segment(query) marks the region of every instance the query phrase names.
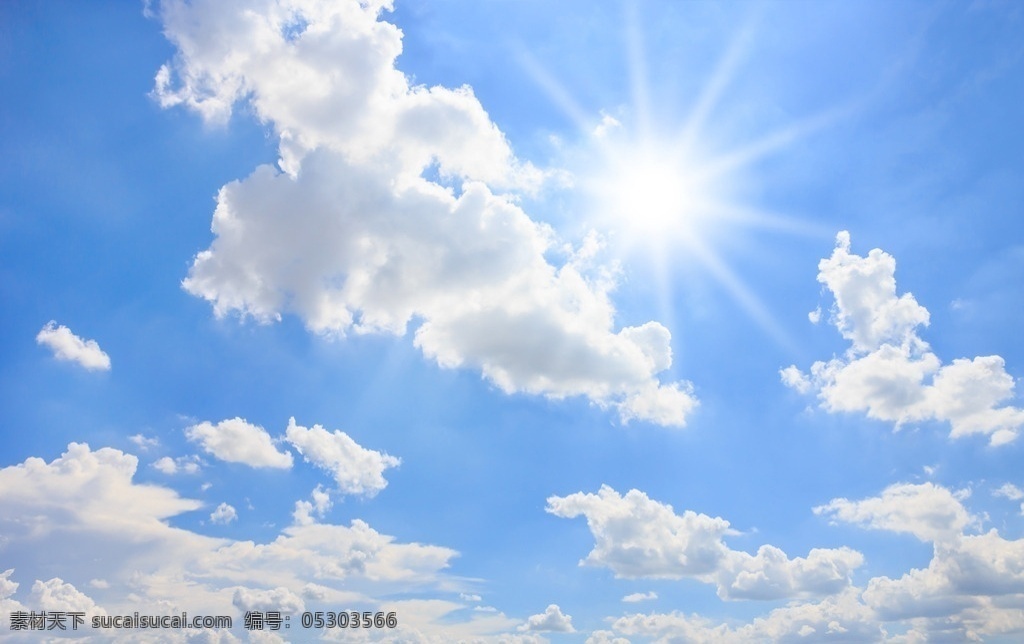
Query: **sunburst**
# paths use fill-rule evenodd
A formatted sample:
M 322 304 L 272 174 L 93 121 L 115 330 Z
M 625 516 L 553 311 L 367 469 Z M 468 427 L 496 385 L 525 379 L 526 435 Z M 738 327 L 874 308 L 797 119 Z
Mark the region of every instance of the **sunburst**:
M 587 142 L 586 162 L 572 168 L 590 223 L 614 237 L 618 253 L 632 261 L 638 258 L 653 261 L 663 303 L 671 300 L 670 264 L 682 257 L 700 263 L 767 334 L 783 345 L 794 345 L 758 297 L 716 252 L 713 241 L 717 234 L 745 227 L 768 228 L 784 232 L 827 236 L 833 233 L 795 218 L 767 212 L 742 204 L 732 190 L 735 180 L 755 162 L 768 155 L 780 153 L 796 141 L 834 121 L 847 110 L 841 107 L 794 123 L 722 152 L 711 151 L 703 143 L 708 123 L 753 39 L 752 20 L 736 34 L 682 122 L 668 128 L 654 122 L 643 52 L 643 39 L 634 6 L 628 3 L 625 24 L 632 89 L 632 105 L 616 118 L 604 113 L 597 123 L 544 68 L 527 55 L 522 56 L 527 68 L 549 95 L 576 123 Z

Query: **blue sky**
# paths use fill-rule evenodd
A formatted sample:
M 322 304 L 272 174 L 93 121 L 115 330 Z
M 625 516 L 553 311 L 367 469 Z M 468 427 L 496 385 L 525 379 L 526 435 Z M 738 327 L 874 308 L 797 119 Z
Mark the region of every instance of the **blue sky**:
M 371 641 L 447 642 L 1016 641 L 1024 630 L 1024 481 L 1021 477 L 1022 375 L 1024 156 L 1022 10 L 1014 2 L 910 3 L 401 2 L 264 1 L 246 4 L 195 0 L 189 3 L 22 3 L 0 6 L 3 171 L 0 175 L 0 400 L 5 443 L 0 468 L 0 639 L 38 642 L 40 634 L 10 631 L 10 613 L 21 610 L 234 615 L 231 632 L 157 632 L 157 641 L 314 641 L 356 637 L 348 631 L 245 632 L 244 611 L 395 610 L 398 628 L 360 633 Z M 155 634 L 86 630 L 101 641 Z

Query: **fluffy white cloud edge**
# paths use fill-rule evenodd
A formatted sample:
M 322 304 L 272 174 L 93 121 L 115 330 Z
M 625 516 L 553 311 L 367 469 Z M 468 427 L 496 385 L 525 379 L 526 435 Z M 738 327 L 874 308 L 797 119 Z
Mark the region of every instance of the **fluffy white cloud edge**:
M 95 340 L 85 340 L 74 334 L 67 326 L 59 325 L 54 321 L 49 321 L 39 332 L 36 337 L 37 344 L 47 346 L 58 360 L 74 362 L 88 370 L 108 371 L 111 367 L 111 361 L 109 357 L 99 346 Z
M 293 458 L 290 452 L 278 450 L 274 445 L 273 440 L 263 428 L 238 417 L 221 421 L 216 424 L 206 421 L 187 427 L 184 432 L 188 440 L 197 443 L 208 453 L 223 461 L 240 463 L 259 468 L 268 468 L 287 469 L 293 466 Z
M 505 392 L 525 392 L 557 399 L 576 395 L 617 411 L 621 420 L 682 427 L 698 403 L 690 383 L 658 380 L 672 364 L 669 330 L 655 322 L 615 330 L 610 294 L 615 269 L 594 263 L 596 237 L 591 237 L 559 267 L 547 261 L 555 239 L 551 229 L 530 219 L 511 196 L 492 193 L 493 188 L 520 190 L 534 186 L 542 173 L 516 159 L 507 141 L 469 88 L 417 87 L 394 65 L 402 48 L 401 31 L 379 17 L 384 3 L 273 0 L 263 4 L 258 12 L 219 2 L 167 0 L 159 7 L 165 33 L 178 50 L 173 61 L 159 69 L 154 94 L 163 106 L 185 105 L 210 121 L 224 121 L 242 100 L 278 135 L 281 157 L 278 169 L 262 165 L 250 176 L 222 187 L 213 220 L 214 241 L 196 256 L 183 287 L 210 302 L 219 316 L 233 311 L 267 322 L 296 313 L 315 332 L 332 335 L 377 332 L 404 334 L 411 319 L 420 320 L 413 343 L 440 366 L 476 369 Z M 424 178 L 434 168 L 440 181 Z
M 929 323 L 929 312 L 909 293 L 897 295 L 894 258 L 880 249 L 872 249 L 865 258 L 850 252 L 850 233 L 840 231 L 832 255 L 819 263 L 818 280 L 833 294 L 832 323 L 851 344 L 844 356 L 814 363 L 806 374 L 792 364 L 779 372 L 783 383 L 801 394 L 816 393 L 822 408 L 830 412 L 863 412 L 870 418 L 893 422 L 897 427 L 908 423 L 930 421 L 949 422 L 951 439 L 976 434 L 988 435 L 990 446 L 997 447 L 1015 441 L 1024 422 L 1024 409 L 1000 404 L 1015 398 L 1015 381 L 1006 371 L 1003 358 L 998 355 L 956 359 L 944 365 L 916 331 Z
M 687 578 L 714 584 L 722 599 L 775 599 L 820 596 L 840 592 L 850 585 L 852 572 L 863 563 L 863 554 L 849 548 L 812 549 L 806 557 L 790 558 L 780 549 L 770 545 L 761 546 L 755 555 L 729 548 L 722 539 L 735 533 L 725 519 L 688 511 L 678 514 L 670 506 L 651 499 L 635 488 L 624 495 L 605 485 L 596 494 L 576 493 L 563 497 L 553 496 L 548 499 L 547 512 L 565 518 L 584 516 L 596 544 L 581 564 L 606 567 L 623 578 L 678 579 Z

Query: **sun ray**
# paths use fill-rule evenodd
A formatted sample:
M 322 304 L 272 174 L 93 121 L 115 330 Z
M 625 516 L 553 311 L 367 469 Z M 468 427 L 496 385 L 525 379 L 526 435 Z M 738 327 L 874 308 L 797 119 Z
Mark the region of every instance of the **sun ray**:
M 625 36 L 627 48 L 633 103 L 641 139 L 645 140 L 649 138 L 651 134 L 650 109 L 647 68 L 643 35 L 636 0 L 625 2 Z
M 516 53 L 519 63 L 535 82 L 547 95 L 550 100 L 568 116 L 584 136 L 590 136 L 594 127 L 594 119 L 548 71 L 524 48 L 519 48 Z
M 711 160 L 701 171 L 700 179 L 710 179 L 735 171 L 764 157 L 777 152 L 793 144 L 797 141 L 833 123 L 849 109 L 844 106 L 826 111 L 784 127 L 758 139 L 738 149 Z
M 675 128 L 657 128 L 653 117 L 643 30 L 636 0 L 625 0 L 623 26 L 632 104 L 621 122 L 603 111 L 586 110 L 529 52 L 521 51 L 519 62 L 558 107 L 571 119 L 591 147 L 577 159 L 582 165 L 573 169 L 577 186 L 589 200 L 591 221 L 611 238 L 616 252 L 649 265 L 661 318 L 671 323 L 675 296 L 671 277 L 678 261 L 691 261 L 702 267 L 765 334 L 787 350 L 797 347 L 764 303 L 712 247 L 717 233 L 728 229 L 755 228 L 812 237 L 830 238 L 832 232 L 803 220 L 738 203 L 731 189 L 741 173 L 762 160 L 829 126 L 851 111 L 855 104 L 836 107 L 796 121 L 728 150 L 713 153 L 703 148 L 708 124 L 753 45 L 758 15 L 751 14 L 729 42 L 705 82 L 683 123 Z
M 687 244 L 687 250 L 697 255 L 702 264 L 729 293 L 752 320 L 779 345 L 794 353 L 799 352 L 797 344 L 784 330 L 765 305 L 708 245 L 700 244 Z
M 679 137 L 679 144 L 682 149 L 688 149 L 699 131 L 703 126 L 708 115 L 715 106 L 724 90 L 733 79 L 740 62 L 745 57 L 752 39 L 753 27 L 753 20 L 748 20 L 747 24 L 733 38 L 727 51 L 719 61 L 689 114 Z
M 824 240 L 830 240 L 835 236 L 834 228 L 795 217 L 771 212 L 761 209 L 749 207 L 738 204 L 712 201 L 704 203 L 709 215 L 713 215 L 716 221 L 752 227 L 756 227 L 784 233 Z

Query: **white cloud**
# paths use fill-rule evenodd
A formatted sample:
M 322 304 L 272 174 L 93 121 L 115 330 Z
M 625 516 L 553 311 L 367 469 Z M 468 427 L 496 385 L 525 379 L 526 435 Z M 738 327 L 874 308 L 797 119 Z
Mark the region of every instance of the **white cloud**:
M 598 139 L 605 139 L 611 131 L 621 128 L 621 123 L 611 115 L 601 112 L 601 119 L 597 126 L 593 129 L 592 136 Z
M 654 642 L 694 642 L 739 643 L 767 641 L 782 643 L 801 642 L 881 642 L 884 633 L 872 610 L 859 601 L 857 589 L 849 588 L 841 593 L 810 603 L 797 603 L 773 610 L 766 616 L 735 627 L 695 615 L 688 616 L 678 612 L 627 615 L 614 621 L 612 627 L 615 632 L 649 638 Z
M 346 434 L 338 430 L 329 432 L 319 425 L 308 428 L 297 425 L 294 418 L 290 418 L 285 437 L 307 460 L 333 475 L 341 493 L 373 497 L 388 484 L 382 475 L 385 469 L 398 466 L 402 460 L 387 454 L 363 448 Z
M 880 496 L 858 501 L 850 501 L 844 498 L 834 499 L 827 504 L 814 508 L 815 514 L 826 514 L 839 521 L 858 524 L 875 529 L 911 534 L 923 541 L 948 541 L 960 535 L 966 527 L 979 525 L 978 520 L 970 515 L 956 496 L 944 487 L 929 482 L 921 484 L 895 484 L 886 488 Z
M 808 602 L 793 602 L 744 624 L 676 612 L 627 615 L 611 620 L 611 630 L 594 637 L 594 642 L 607 642 L 620 635 L 656 642 L 700 642 L 741 643 L 755 641 L 788 642 L 866 642 L 983 641 L 1024 634 L 1024 539 L 1008 540 L 995 530 L 980 534 L 966 534 L 979 522 L 962 504 L 970 497 L 966 490 L 956 492 L 930 483 L 920 485 L 894 484 L 877 496 L 855 501 L 835 499 L 814 512 L 872 529 L 912 534 L 933 544 L 933 557 L 925 569 L 913 569 L 897 579 L 881 576 L 868 579 L 864 588 L 847 586 L 821 599 Z M 634 539 L 632 553 L 638 560 L 650 556 L 651 551 L 662 547 Z M 666 519 L 657 508 L 646 507 L 644 518 L 657 532 Z M 620 504 L 605 507 L 606 514 L 623 518 L 640 514 Z
M 872 578 L 863 593 L 863 599 L 879 618 L 888 621 L 912 621 L 917 629 L 930 639 L 977 640 L 989 635 L 1024 631 L 1024 543 L 1024 539 L 1007 540 L 994 529 L 982 534 L 972 535 L 963 532 L 979 523 L 960 503 L 966 496 L 928 483 L 918 486 L 903 484 L 889 486 L 880 496 L 853 502 L 838 498 L 822 508 L 837 519 L 893 532 L 906 532 L 933 543 L 933 557 L 926 569 L 913 569 L 896 580 L 885 576 Z
M 314 514 L 319 518 L 323 518 L 326 513 L 332 506 L 329 492 L 319 485 L 311 492 L 311 501 L 297 501 L 295 507 L 293 514 L 293 519 L 296 525 L 310 525 L 315 523 Z
M 48 464 L 39 458 L 31 457 L 21 464 L 0 469 L 0 498 L 4 510 L 0 515 L 4 528 L 0 532 L 13 540 L 28 538 L 42 538 L 59 531 L 77 531 L 91 525 L 105 534 L 120 534 L 128 538 L 145 540 L 152 531 L 164 525 L 161 520 L 181 513 L 198 509 L 201 505 L 198 501 L 184 499 L 170 489 L 148 485 L 138 485 L 130 482 L 139 464 L 136 457 L 111 448 L 102 448 L 92 452 L 86 444 L 70 443 L 65 454 Z M 24 517 L 15 522 L 14 517 Z
M 802 394 L 806 394 L 813 388 L 813 384 L 810 379 L 805 376 L 799 369 L 792 365 L 783 369 L 779 372 L 783 383 L 787 386 Z
M 863 562 L 863 555 L 848 548 L 811 550 L 806 558 L 790 558 L 778 548 L 768 545 L 761 546 L 755 555 L 730 549 L 722 540 L 724 536 L 735 533 L 724 519 L 686 511 L 681 515 L 676 514 L 671 506 L 654 501 L 638 490 L 630 490 L 624 497 L 606 485 L 596 494 L 575 493 L 565 497 L 552 496 L 548 500 L 547 512 L 570 519 L 583 514 L 595 539 L 595 547 L 581 564 L 609 567 L 619 578 L 691 578 L 717 585 L 719 595 L 724 599 L 772 599 L 837 593 L 849 585 L 851 572 Z
M 14 569 L 8 569 L 0 574 L 0 628 L 9 629 L 10 625 L 10 616 L 12 612 L 29 610 L 21 603 L 13 598 L 20 584 L 14 581 L 10 577 L 14 574 Z
M 108 370 L 112 367 L 109 356 L 101 350 L 96 340 L 84 340 L 76 335 L 66 326 L 57 326 L 56 321 L 49 321 L 39 332 L 36 337 L 37 343 L 49 347 L 53 352 L 55 357 L 62 360 L 75 362 L 88 370 Z
M 215 241 L 196 256 L 183 287 L 212 303 L 217 316 L 235 312 L 268 322 L 293 313 L 317 333 L 406 333 L 411 320 L 420 322 L 412 340 L 424 355 L 444 367 L 476 369 L 505 392 L 525 392 L 559 399 L 577 395 L 618 411 L 621 419 L 681 426 L 697 403 L 689 382 L 660 382 L 672 359 L 669 330 L 655 322 L 617 329 L 609 294 L 615 283 L 607 266 L 594 268 L 575 254 L 559 266 L 547 260 L 557 247 L 551 228 L 530 219 L 511 196 L 495 194 L 492 189 L 531 188 L 541 173 L 516 159 L 505 139 L 469 88 L 414 87 L 394 65 L 402 47 L 400 30 L 378 19 L 382 4 L 347 1 L 298 3 L 281 0 L 263 4 L 262 13 L 217 2 L 164 2 L 161 14 L 166 36 L 178 47 L 175 60 L 157 73 L 155 95 L 163 106 L 186 105 L 210 121 L 225 121 L 236 102 L 244 101 L 279 137 L 282 172 L 268 165 L 221 189 L 212 225 Z M 288 26 L 301 18 L 306 29 L 289 35 Z M 434 168 L 441 183 L 422 177 Z
M 145 436 L 140 433 L 135 435 L 129 436 L 129 440 L 137 446 L 141 451 L 147 451 L 160 445 L 159 439 L 155 437 L 151 438 Z
M 165 474 L 172 475 L 180 473 L 189 474 L 194 474 L 199 472 L 200 468 L 200 459 L 195 455 L 174 458 L 168 457 L 163 457 L 152 463 L 152 467 Z
M 30 599 L 30 604 L 37 610 L 69 612 L 84 612 L 88 618 L 95 615 L 105 615 L 106 611 L 99 607 L 90 597 L 78 590 L 72 584 L 64 582 L 61 578 L 53 578 L 45 582 L 38 580 L 34 582 Z
M 4 535 L 3 558 L 18 562 L 17 570 L 0 574 L 0 609 L 21 610 L 19 600 L 39 611 L 40 605 L 15 597 L 19 581 L 39 579 L 39 594 L 68 602 L 84 600 L 52 575 L 57 570 L 63 580 L 103 579 L 106 584 L 91 584 L 89 600 L 113 614 L 130 614 L 141 606 L 157 611 L 203 614 L 238 614 L 233 599 L 240 588 L 239 603 L 255 603 L 282 588 L 301 599 L 309 610 L 326 610 L 357 603 L 375 611 L 393 605 L 407 626 L 428 634 L 432 641 L 478 640 L 483 635 L 513 630 L 518 621 L 499 614 L 457 614 L 466 604 L 443 601 L 444 611 L 413 610 L 414 606 L 396 598 L 398 593 L 452 593 L 465 589 L 464 581 L 445 572 L 456 551 L 441 546 L 401 542 L 394 537 L 379 533 L 358 518 L 349 525 L 320 524 L 288 527 L 268 542 L 214 538 L 169 525 L 178 515 L 199 509 L 201 504 L 162 486 L 132 482 L 139 463 L 136 457 L 111 448 L 92 450 L 86 445 L 72 443 L 65 454 L 49 463 L 35 457 L 0 470 L 0 534 Z
M 1023 491 L 1015 485 L 1011 483 L 1005 483 L 1000 487 L 992 491 L 993 495 L 1005 498 L 1014 501 L 1024 499 L 1024 491 Z
M 598 630 L 592 632 L 584 644 L 630 644 L 630 640 L 625 638 L 616 636 L 613 631 L 605 630 Z
M 633 603 L 657 599 L 658 596 L 656 592 L 651 591 L 646 593 L 634 593 L 624 596 L 622 602 Z
M 544 632 L 565 632 L 570 633 L 575 632 L 571 622 L 571 617 L 562 613 L 560 607 L 555 604 L 550 604 L 543 613 L 531 616 L 527 620 L 527 622 L 519 627 L 519 631 Z
M 225 525 L 237 519 L 237 513 L 234 507 L 226 503 L 221 502 L 210 516 L 210 520 L 216 524 L 223 524 Z
M 185 428 L 186 437 L 191 441 L 199 443 L 205 451 L 224 461 L 243 463 L 250 466 L 286 469 L 292 467 L 293 461 L 291 453 L 278 451 L 269 434 L 262 428 L 237 417 L 221 421 L 215 425 L 207 421 Z
M 234 606 L 244 613 L 248 611 L 279 611 L 284 614 L 294 615 L 305 611 L 305 604 L 299 595 L 284 587 L 278 587 L 271 590 L 257 590 L 245 588 L 239 588 L 235 590 L 232 601 Z
M 987 635 L 1024 631 L 1024 539 L 1008 540 L 992 530 L 982 535 L 966 535 L 948 544 L 935 544 L 934 556 L 926 569 L 914 569 L 897 579 L 882 576 L 871 579 L 863 595 L 865 601 L 884 620 L 918 620 L 925 631 L 952 633 L 959 640 L 980 639 Z
M 895 258 L 876 248 L 866 258 L 851 253 L 849 233 L 840 231 L 832 256 L 820 262 L 818 278 L 835 296 L 831 321 L 852 345 L 843 357 L 813 363 L 809 377 L 791 365 L 780 372 L 783 382 L 803 394 L 816 389 L 823 408 L 832 412 L 863 412 L 872 418 L 901 424 L 934 420 L 950 423 L 953 438 L 979 433 L 989 435 L 992 447 L 1013 442 L 1024 421 L 1024 409 L 998 405 L 1014 397 L 1014 383 L 999 355 L 957 359 L 945 365 L 930 349 L 928 344 L 917 335 L 917 328 L 929 324 L 929 313 L 908 293 L 896 296 Z
M 617 576 L 631 578 L 652 577 L 676 578 L 707 575 L 720 567 L 727 551 L 720 539 L 730 531 L 728 521 L 689 511 L 677 516 L 670 506 L 652 500 L 639 490 L 630 490 L 624 497 L 608 486 L 602 486 L 597 494 L 579 492 L 565 497 L 552 496 L 547 501 L 547 512 L 560 517 L 572 519 L 583 514 L 595 539 L 595 546 L 583 563 L 611 568 Z

